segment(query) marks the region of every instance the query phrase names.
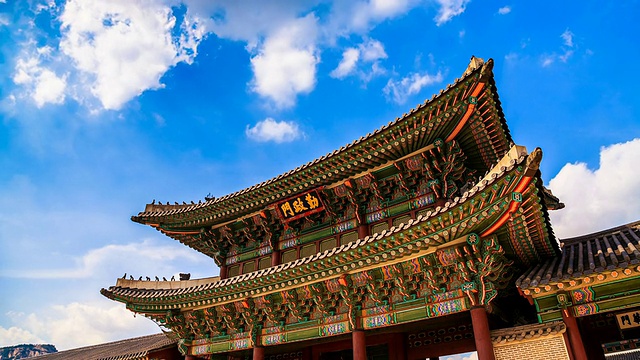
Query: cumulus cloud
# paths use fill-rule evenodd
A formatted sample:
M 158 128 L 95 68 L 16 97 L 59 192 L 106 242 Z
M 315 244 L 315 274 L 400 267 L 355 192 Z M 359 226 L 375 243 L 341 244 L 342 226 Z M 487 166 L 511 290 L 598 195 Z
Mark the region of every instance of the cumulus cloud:
M 176 18 L 169 7 L 153 2 L 134 2 L 123 0 L 106 2 L 94 0 L 95 1 L 68 1 L 60 17 L 62 37 L 60 44 L 60 50 L 72 59 L 75 67 L 86 76 L 79 77 L 106 109 L 118 109 L 126 102 L 148 89 L 156 89 L 162 87 L 160 79 L 169 68 L 182 61 L 189 63 L 197 56 L 197 47 L 204 35 L 204 30 L 195 19 L 187 16 L 182 21 L 177 35 L 172 34 L 176 26 Z
M 133 314 L 122 305 L 105 301 L 100 303 L 90 304 L 72 303 L 64 305 L 53 305 L 40 313 L 34 312 L 29 314 L 12 312 L 6 314 L 10 321 L 17 325 L 6 328 L 0 327 L 0 346 L 7 346 L 25 343 L 53 343 L 58 350 L 63 350 L 118 340 L 125 336 L 138 336 L 160 332 L 158 326 L 151 321 L 140 317 L 134 318 Z
M 383 90 L 383 91 L 388 98 L 399 104 L 404 104 L 407 100 L 408 97 L 417 93 L 423 88 L 427 86 L 442 82 L 443 80 L 443 76 L 441 72 L 436 73 L 438 74 L 433 75 L 426 73 L 422 74 L 418 73 L 413 73 L 397 81 L 390 79 Z
M 564 209 L 550 212 L 553 227 L 556 234 L 559 238 L 564 238 L 582 235 L 638 220 L 640 212 L 640 202 L 636 201 L 640 196 L 640 171 L 637 165 L 640 152 L 640 138 L 634 140 L 601 148 L 600 155 L 599 167 L 594 170 L 588 168 L 587 164 L 583 163 L 566 164 L 554 178 L 549 182 L 549 186 L 552 190 L 566 205 Z
M 309 93 L 316 85 L 316 66 L 320 60 L 319 52 L 315 44 L 317 28 L 317 18 L 311 14 L 302 18 L 296 19 L 268 37 L 256 55 L 251 58 L 251 63 L 254 74 L 252 90 L 262 96 L 271 99 L 278 108 L 288 108 L 295 105 L 297 95 L 301 93 Z
M 50 50 L 49 46 L 36 49 L 35 53 L 25 58 L 19 58 L 16 63 L 13 79 L 14 83 L 24 86 L 27 92 L 27 96 L 31 97 L 39 108 L 48 103 L 59 104 L 63 102 L 65 98 L 66 80 L 66 75 L 59 76 L 51 70 L 41 65 L 42 58 L 48 56 Z
M 14 326 L 7 328 L 0 326 L 0 347 L 12 346 L 15 345 L 20 344 L 47 343 L 43 340 L 29 331 L 19 327 Z
M 511 11 L 511 7 L 509 6 L 505 6 L 498 9 L 498 14 L 503 15 L 509 14 Z
M 91 250 L 82 256 L 73 260 L 73 266 L 66 268 L 32 269 L 0 269 L 0 276 L 10 278 L 47 279 L 71 279 L 90 278 L 105 274 L 110 269 L 128 271 L 135 274 L 147 273 L 156 274 L 170 274 L 172 269 L 169 263 L 177 259 L 182 259 L 197 263 L 199 259 L 195 252 L 186 247 L 174 244 L 160 244 L 155 241 L 149 239 L 139 242 L 121 245 L 107 245 L 103 247 Z
M 284 121 L 277 121 L 271 118 L 266 118 L 266 119 L 257 123 L 254 127 L 249 127 L 247 124 L 246 133 L 247 137 L 255 141 L 264 142 L 272 141 L 277 143 L 290 142 L 295 140 L 302 136 L 302 133 L 296 123 Z
M 356 47 L 348 48 L 343 53 L 342 59 L 339 64 L 329 75 L 335 78 L 342 79 L 353 74 L 357 74 L 362 80 L 367 81 L 376 75 L 384 73 L 384 69 L 379 64 L 379 60 L 387 57 L 383 44 L 376 40 L 370 39 Z M 358 63 L 363 63 L 370 64 L 371 69 L 358 71 Z
M 470 0 L 436 0 L 437 4 L 440 6 L 437 14 L 434 20 L 437 26 L 439 26 L 451 20 L 452 18 L 461 14 L 465 11 L 466 7 Z

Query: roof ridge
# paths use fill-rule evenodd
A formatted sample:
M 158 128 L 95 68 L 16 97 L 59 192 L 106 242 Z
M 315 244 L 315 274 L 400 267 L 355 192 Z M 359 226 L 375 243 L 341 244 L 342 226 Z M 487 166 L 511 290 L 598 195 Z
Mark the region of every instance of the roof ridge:
M 485 62 L 478 58 L 472 55 L 470 63 L 462 76 L 456 79 L 444 89 L 437 93 L 434 93 L 431 98 L 427 98 L 421 103 L 417 105 L 413 108 L 378 128 L 342 146 L 338 149 L 329 152 L 304 164 L 261 182 L 219 197 L 215 197 L 211 199 L 195 205 L 199 207 L 204 207 L 220 203 L 251 191 L 259 189 L 295 174 L 316 164 L 340 154 L 359 144 L 364 142 L 372 138 L 376 135 L 387 130 L 403 120 L 427 106 L 427 105 L 443 96 L 455 86 L 471 77 L 478 72 L 483 72 L 486 67 L 492 74 L 493 59 L 489 59 Z M 153 211 L 150 212 L 142 211 L 132 217 L 132 221 L 138 221 L 140 217 L 151 214 L 169 212 L 173 212 L 186 208 L 182 205 L 164 205 L 167 209 L 159 212 Z M 473 67 L 474 59 L 481 61 L 479 66 Z
M 611 234 L 616 232 L 635 227 L 640 227 L 640 219 L 629 223 L 598 231 L 599 232 L 584 234 L 579 236 L 563 239 L 559 239 L 559 243 L 560 242 L 566 245 L 568 244 L 572 244 L 596 238 L 602 236 Z

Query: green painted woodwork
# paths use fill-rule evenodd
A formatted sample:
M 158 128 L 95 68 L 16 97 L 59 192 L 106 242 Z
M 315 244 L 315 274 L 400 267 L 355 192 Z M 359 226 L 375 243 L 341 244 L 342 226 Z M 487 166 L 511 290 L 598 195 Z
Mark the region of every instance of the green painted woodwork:
M 206 353 L 212 353 L 223 352 L 231 350 L 231 343 L 227 341 L 226 342 L 206 344 Z
M 287 336 L 286 340 L 290 342 L 318 338 L 322 336 L 321 329 L 320 327 L 311 328 L 302 330 L 291 331 L 287 332 Z
M 325 237 L 331 236 L 333 233 L 332 228 L 333 227 L 329 226 L 319 231 L 314 232 L 306 235 L 299 236 L 298 240 L 300 244 L 302 244 L 310 242 L 321 239 Z
M 421 307 L 419 308 L 396 312 L 395 315 L 395 319 L 396 323 L 399 323 L 419 320 L 427 318 L 427 311 L 425 307 Z
M 285 330 L 289 330 L 287 331 L 294 330 L 303 329 L 315 326 L 318 326 L 319 322 L 318 320 L 309 320 L 305 321 L 299 321 L 293 324 L 289 324 L 285 326 Z
M 543 313 L 539 313 L 538 316 L 539 322 L 542 323 L 546 322 L 562 320 L 562 315 L 561 310 L 557 310 L 555 311 L 550 311 Z
M 425 298 L 421 298 L 417 299 L 411 300 L 401 302 L 393 305 L 393 309 L 397 311 L 401 311 L 401 310 L 410 308 L 414 308 L 417 306 L 424 306 L 425 304 Z
M 393 206 L 389 208 L 388 207 L 389 216 L 393 217 L 394 216 L 407 212 L 412 209 L 411 208 L 411 203 L 409 200 L 398 205 Z

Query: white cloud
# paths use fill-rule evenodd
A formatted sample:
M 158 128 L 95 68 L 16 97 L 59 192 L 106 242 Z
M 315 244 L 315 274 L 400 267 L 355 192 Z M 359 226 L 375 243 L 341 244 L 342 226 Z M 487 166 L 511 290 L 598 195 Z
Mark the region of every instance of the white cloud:
M 13 326 L 8 328 L 4 328 L 0 325 L 0 347 L 11 346 L 21 344 L 32 344 L 37 343 L 41 344 L 46 342 L 39 337 L 33 334 L 29 331 L 19 327 Z
M 544 55 L 541 60 L 541 64 L 543 67 L 547 67 L 551 65 L 554 61 L 555 57 L 555 55 Z
M 449 21 L 454 17 L 459 15 L 463 13 L 467 4 L 468 4 L 470 0 L 435 0 L 440 7 L 436 16 L 434 20 L 437 26 L 439 26 Z
M 175 30 L 176 20 L 170 8 L 154 2 L 133 2 L 122 0 L 107 2 L 95 0 L 91 1 L 68 1 L 60 17 L 62 36 L 59 49 L 73 60 L 76 69 L 89 76 L 79 77 L 106 109 L 119 109 L 123 104 L 148 89 L 156 89 L 162 87 L 160 79 L 169 68 L 182 61 L 189 63 L 197 56 L 197 47 L 204 35 L 204 30 L 195 19 L 186 16 L 182 23 L 179 36 L 174 37 L 171 30 Z
M 295 105 L 297 95 L 301 93 L 308 93 L 312 91 L 316 82 L 316 66 L 320 60 L 319 53 L 315 44 L 317 28 L 317 19 L 311 14 L 303 18 L 299 18 L 283 27 L 267 38 L 255 56 L 250 59 L 254 75 L 252 90 L 262 96 L 271 99 L 278 108 L 287 108 Z
M 501 15 L 505 15 L 510 13 L 511 11 L 511 7 L 509 6 L 505 6 L 498 9 L 498 13 Z
M 0 14 L 0 26 L 8 26 L 10 23 L 9 17 L 8 16 L 4 14 Z
M 307 13 L 315 5 L 315 1 L 289 0 L 272 1 L 254 0 L 237 1 L 233 0 L 207 1 L 197 0 L 184 0 L 184 2 L 191 11 L 203 19 L 207 19 L 206 28 L 221 38 L 246 42 L 248 51 L 254 50 L 263 37 L 276 32 L 285 24 L 289 24 L 303 13 Z
M 357 63 L 360 56 L 360 50 L 357 48 L 348 48 L 343 52 L 342 59 L 339 64 L 338 67 L 331 72 L 330 75 L 335 78 L 341 79 L 347 76 L 352 73 L 355 69 Z
M 568 29 L 566 29 L 561 35 L 561 37 L 563 40 L 564 45 L 569 47 L 573 47 L 573 38 L 574 34 Z
M 337 68 L 332 71 L 329 75 L 335 78 L 342 79 L 353 74 L 358 74 L 363 81 L 368 81 L 374 76 L 384 73 L 384 69 L 380 64 L 378 60 L 388 58 L 382 43 L 376 40 L 369 39 L 365 43 L 359 44 L 357 48 L 349 48 L 343 52 L 343 57 Z M 371 70 L 366 70 L 358 71 L 357 68 L 359 62 L 371 64 Z
M 562 53 L 555 52 L 550 54 L 544 54 L 541 58 L 541 64 L 543 67 L 547 67 L 554 63 L 557 60 L 563 63 L 565 63 L 571 58 L 575 51 L 574 35 L 568 28 L 559 36 L 563 39 L 563 44 L 561 47 Z
M 271 118 L 266 118 L 266 119 L 257 123 L 254 127 L 249 127 L 247 124 L 246 134 L 250 139 L 261 142 L 273 141 L 277 143 L 290 142 L 302 136 L 302 133 L 296 123 L 292 122 L 281 121 L 279 122 Z
M 70 262 L 75 266 L 64 268 L 35 269 L 31 268 L 21 269 L 0 269 L 0 276 L 11 278 L 46 279 L 73 279 L 90 278 L 107 273 L 113 273 L 117 270 L 121 269 L 130 273 L 135 274 L 165 275 L 169 275 L 177 272 L 168 264 L 177 259 L 183 259 L 192 262 L 196 262 L 200 259 L 192 249 L 176 244 L 161 244 L 152 240 L 145 240 L 141 242 L 119 245 L 109 245 L 96 249 L 91 250 L 82 256 Z
M 565 209 L 550 212 L 553 227 L 556 234 L 559 238 L 573 237 L 631 222 L 640 219 L 640 202 L 636 201 L 640 196 L 640 171 L 637 165 L 640 152 L 640 138 L 634 140 L 601 148 L 599 168 L 594 170 L 589 169 L 585 163 L 566 164 L 560 171 L 549 183 L 550 190 L 566 205 Z
M 330 28 L 337 34 L 345 35 L 351 33 L 365 33 L 376 24 L 388 19 L 393 18 L 405 13 L 418 4 L 419 2 L 415 0 L 370 0 L 372 1 L 338 2 L 334 3 L 330 23 Z
M 27 95 L 33 99 L 39 108 L 48 103 L 59 104 L 63 102 L 65 98 L 66 80 L 66 75 L 59 77 L 52 71 L 41 65 L 41 59 L 50 53 L 50 48 L 44 47 L 36 50 L 36 53 L 26 58 L 19 58 L 16 63 L 15 72 L 13 78 L 14 83 L 22 85 L 26 88 Z
M 34 312 L 29 314 L 12 312 L 5 314 L 16 325 L 8 328 L 0 327 L 0 346 L 7 346 L 34 342 L 54 344 L 58 350 L 62 350 L 113 341 L 126 337 L 131 337 L 160 332 L 159 327 L 150 320 L 140 317 L 134 318 L 134 315 L 121 304 L 117 304 L 107 301 L 91 304 L 83 304 L 75 302 L 65 305 L 53 305 L 40 313 Z
M 383 90 L 386 96 L 398 104 L 402 104 L 406 102 L 408 97 L 417 93 L 424 87 L 438 83 L 443 81 L 443 76 L 441 72 L 436 73 L 438 74 L 432 75 L 427 73 L 423 74 L 418 73 L 414 73 L 398 81 L 390 79 Z
M 364 61 L 371 62 L 376 61 L 380 59 L 387 58 L 387 55 L 385 51 L 384 47 L 382 43 L 376 40 L 368 40 L 368 41 L 360 45 L 360 50 L 362 54 L 362 58 Z

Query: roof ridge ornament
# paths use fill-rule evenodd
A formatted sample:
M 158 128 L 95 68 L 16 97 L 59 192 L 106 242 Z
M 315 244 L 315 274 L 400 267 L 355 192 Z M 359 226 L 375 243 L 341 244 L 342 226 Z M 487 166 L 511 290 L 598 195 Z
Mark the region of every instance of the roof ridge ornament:
M 478 57 L 472 56 L 471 57 L 469 64 L 466 69 L 462 75 L 462 78 L 466 76 L 483 65 L 485 63 L 483 59 Z

